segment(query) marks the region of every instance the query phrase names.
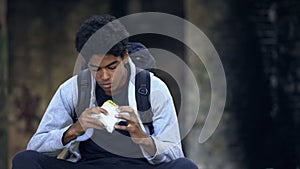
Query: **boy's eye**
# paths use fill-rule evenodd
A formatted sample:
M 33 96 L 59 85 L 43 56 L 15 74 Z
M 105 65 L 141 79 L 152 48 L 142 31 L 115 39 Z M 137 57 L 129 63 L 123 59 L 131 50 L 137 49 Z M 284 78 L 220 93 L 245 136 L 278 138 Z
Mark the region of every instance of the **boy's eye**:
M 119 64 L 119 62 L 116 62 L 112 64 L 108 66 L 107 65 L 107 69 L 111 70 L 115 70 Z
M 113 70 L 117 68 L 117 66 L 115 65 L 113 66 L 106 67 L 110 70 Z

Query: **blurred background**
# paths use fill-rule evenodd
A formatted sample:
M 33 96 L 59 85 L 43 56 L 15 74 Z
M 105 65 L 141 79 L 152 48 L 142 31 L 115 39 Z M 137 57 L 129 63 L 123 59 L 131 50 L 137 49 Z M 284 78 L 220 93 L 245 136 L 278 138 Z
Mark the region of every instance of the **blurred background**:
M 148 47 L 164 49 L 176 54 L 191 67 L 201 87 L 201 101 L 200 110 L 195 125 L 187 137 L 183 141 L 185 154 L 197 164 L 200 169 L 300 169 L 300 113 L 300 1 L 296 0 L 169 0 L 64 0 L 0 0 L 0 131 L 0 169 L 11 168 L 11 159 L 15 153 L 25 149 L 30 138 L 35 131 L 40 120 L 49 102 L 59 85 L 67 79 L 72 76 L 77 54 L 74 45 L 75 34 L 81 22 L 93 14 L 110 14 L 119 17 L 134 13 L 152 11 L 168 13 L 184 18 L 194 24 L 206 34 L 219 54 L 225 70 L 227 82 L 227 100 L 222 119 L 212 137 L 202 144 L 197 141 L 207 114 L 210 102 L 210 85 L 206 70 L 199 59 L 183 44 L 171 38 L 160 35 L 148 34 L 131 37 L 131 41 L 140 41 Z M 190 41 L 194 41 L 193 36 L 188 36 L 182 24 L 183 35 Z M 170 85 L 173 95 L 181 95 Z M 175 99 L 178 108 L 179 100 Z M 191 94 L 191 98 L 199 99 Z

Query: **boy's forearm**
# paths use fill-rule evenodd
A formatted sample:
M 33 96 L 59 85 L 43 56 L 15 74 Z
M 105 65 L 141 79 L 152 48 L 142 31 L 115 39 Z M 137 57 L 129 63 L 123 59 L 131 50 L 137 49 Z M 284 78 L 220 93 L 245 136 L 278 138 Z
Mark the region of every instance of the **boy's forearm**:
M 75 139 L 79 136 L 85 133 L 81 131 L 82 129 L 82 128 L 78 121 L 76 122 L 72 125 L 71 125 L 69 129 L 65 131 L 65 133 L 63 135 L 62 141 L 63 145 L 65 145 L 69 143 L 71 141 Z

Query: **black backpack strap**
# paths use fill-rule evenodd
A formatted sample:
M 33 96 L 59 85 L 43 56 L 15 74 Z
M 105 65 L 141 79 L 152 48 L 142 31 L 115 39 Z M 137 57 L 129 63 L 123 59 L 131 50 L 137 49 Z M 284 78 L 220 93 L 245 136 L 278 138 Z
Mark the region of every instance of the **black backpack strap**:
M 77 79 L 78 95 L 78 99 L 77 104 L 75 108 L 75 112 L 73 118 L 74 123 L 77 119 L 85 109 L 89 107 L 90 103 L 91 93 L 91 74 L 88 68 L 84 70 L 82 70 L 78 75 Z
M 148 71 L 139 69 L 136 69 L 137 73 L 136 72 L 135 85 L 135 93 L 137 105 L 138 112 L 141 120 L 143 124 L 145 124 L 149 129 L 151 136 L 154 132 L 153 121 L 152 122 L 153 112 L 151 111 L 150 96 L 150 74 Z

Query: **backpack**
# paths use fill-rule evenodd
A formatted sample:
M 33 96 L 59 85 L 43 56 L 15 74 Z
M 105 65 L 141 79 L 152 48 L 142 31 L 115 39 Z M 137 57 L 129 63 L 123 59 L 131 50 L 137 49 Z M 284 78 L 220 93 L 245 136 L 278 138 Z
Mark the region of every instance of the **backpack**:
M 132 42 L 128 44 L 128 50 L 130 57 L 135 64 L 137 68 L 136 67 L 135 88 L 135 94 L 136 98 L 137 108 L 140 118 L 144 125 L 148 126 L 151 136 L 154 132 L 154 129 L 152 121 L 153 113 L 151 110 L 151 105 L 149 96 L 150 94 L 150 75 L 149 70 L 153 71 L 156 67 L 154 58 L 146 48 L 145 46 L 140 43 Z M 89 69 L 84 69 L 79 73 L 77 78 L 78 90 L 78 99 L 77 104 L 75 108 L 75 112 L 72 117 L 74 122 L 75 122 L 82 112 L 88 107 L 89 107 L 91 94 L 91 75 Z

